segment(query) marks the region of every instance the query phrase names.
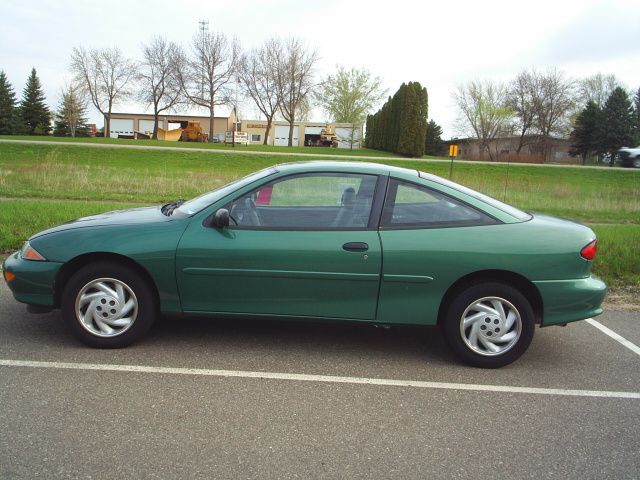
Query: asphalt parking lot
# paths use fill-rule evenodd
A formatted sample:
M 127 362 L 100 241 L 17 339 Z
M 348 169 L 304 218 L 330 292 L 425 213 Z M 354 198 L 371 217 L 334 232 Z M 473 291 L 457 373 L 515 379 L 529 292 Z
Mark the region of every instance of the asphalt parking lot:
M 531 348 L 517 363 L 499 370 L 479 370 L 460 365 L 446 348 L 438 329 L 400 327 L 386 329 L 355 325 L 280 322 L 260 320 L 221 320 L 162 318 L 144 342 L 124 350 L 93 350 L 80 345 L 63 327 L 58 313 L 31 315 L 11 297 L 3 282 L 0 290 L 0 478 L 553 478 L 640 478 L 640 354 L 586 322 L 537 330 Z M 640 312 L 608 312 L 595 320 L 636 345 L 640 345 Z

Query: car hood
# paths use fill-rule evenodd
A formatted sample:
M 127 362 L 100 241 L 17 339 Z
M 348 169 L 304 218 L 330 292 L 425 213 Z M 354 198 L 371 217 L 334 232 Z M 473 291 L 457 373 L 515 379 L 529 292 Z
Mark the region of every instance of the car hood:
M 79 218 L 40 232 L 30 238 L 35 238 L 57 232 L 68 230 L 88 227 L 92 227 L 114 225 L 141 224 L 163 222 L 170 221 L 172 217 L 168 217 L 163 214 L 160 206 L 136 208 L 112 211 Z

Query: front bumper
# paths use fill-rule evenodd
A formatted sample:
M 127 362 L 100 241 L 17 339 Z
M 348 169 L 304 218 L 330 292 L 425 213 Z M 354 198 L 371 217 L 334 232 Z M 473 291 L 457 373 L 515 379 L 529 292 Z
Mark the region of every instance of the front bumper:
M 23 303 L 48 307 L 53 307 L 55 303 L 54 294 L 54 284 L 57 273 L 62 265 L 62 263 L 47 261 L 34 261 L 21 259 L 18 252 L 16 252 L 5 259 L 3 266 L 3 271 L 11 272 L 15 274 L 15 279 L 7 283 L 13 294 L 16 300 Z
M 540 292 L 543 302 L 543 311 L 542 326 L 561 324 L 581 320 L 599 315 L 603 312 L 601 305 L 607 292 L 607 286 L 596 277 L 592 276 L 587 278 L 566 280 L 538 281 L 533 282 Z

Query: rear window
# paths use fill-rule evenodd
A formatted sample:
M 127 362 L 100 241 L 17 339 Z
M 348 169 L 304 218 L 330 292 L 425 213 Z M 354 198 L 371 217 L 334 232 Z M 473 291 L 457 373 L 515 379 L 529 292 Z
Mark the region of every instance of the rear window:
M 522 221 L 527 221 L 531 219 L 531 215 L 503 202 L 464 186 L 437 176 L 420 171 L 417 171 L 420 177 L 434 182 L 451 188 L 477 199 L 494 207 Z

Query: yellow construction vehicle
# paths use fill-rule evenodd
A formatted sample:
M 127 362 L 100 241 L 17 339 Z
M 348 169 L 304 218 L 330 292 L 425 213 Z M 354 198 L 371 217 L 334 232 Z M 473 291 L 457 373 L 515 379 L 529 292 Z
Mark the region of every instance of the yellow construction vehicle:
M 159 127 L 158 130 L 158 140 L 171 141 L 179 141 L 181 137 L 182 133 L 182 128 L 179 128 L 170 130 L 166 130 Z
M 328 123 L 325 128 L 321 129 L 319 143 L 321 146 L 330 147 L 334 147 L 334 148 L 338 147 L 338 139 L 335 130 L 334 126 Z
M 193 122 L 189 121 L 186 126 L 182 128 L 182 133 L 179 141 L 202 142 L 208 142 L 208 134 L 204 132 L 200 125 L 200 122 Z

